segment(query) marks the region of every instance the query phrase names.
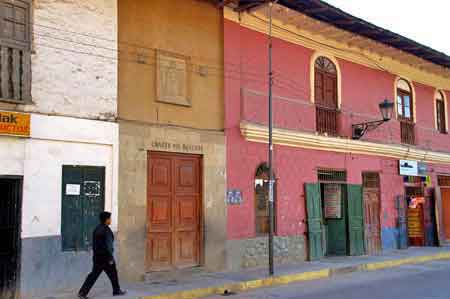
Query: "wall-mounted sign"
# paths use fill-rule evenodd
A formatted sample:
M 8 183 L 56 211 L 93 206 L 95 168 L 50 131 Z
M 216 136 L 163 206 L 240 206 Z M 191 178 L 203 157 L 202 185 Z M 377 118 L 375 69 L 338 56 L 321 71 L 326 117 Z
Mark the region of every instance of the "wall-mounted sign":
M 337 219 L 341 218 L 341 186 L 337 184 L 326 184 L 323 186 L 324 190 L 324 210 L 325 218 L 333 219 Z
M 170 151 L 185 152 L 190 153 L 194 152 L 195 153 L 199 153 L 203 152 L 203 146 L 201 145 L 189 144 L 178 143 L 174 143 L 163 141 L 153 141 L 151 144 L 152 149 L 166 151 Z
M 30 115 L 22 113 L 10 112 L 0 111 L 0 135 L 8 135 L 17 136 L 30 137 Z
M 66 195 L 80 196 L 80 191 L 81 189 L 79 184 L 66 184 Z
M 412 160 L 399 160 L 399 171 L 400 175 L 409 176 L 426 176 L 428 171 L 427 166 L 425 163 Z
M 237 205 L 242 203 L 242 194 L 240 190 L 228 190 L 227 193 L 227 204 L 230 205 Z

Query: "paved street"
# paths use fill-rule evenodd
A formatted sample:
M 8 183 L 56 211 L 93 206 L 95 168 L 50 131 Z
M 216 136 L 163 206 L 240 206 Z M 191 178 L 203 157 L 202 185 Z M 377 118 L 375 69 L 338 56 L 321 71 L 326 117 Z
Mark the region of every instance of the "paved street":
M 410 265 L 392 269 L 372 272 L 359 272 L 338 277 L 338 278 L 301 283 L 292 284 L 284 286 L 257 290 L 257 291 L 238 294 L 230 297 L 236 299 L 270 299 L 274 298 L 293 299 L 376 299 L 399 299 L 403 298 L 414 299 L 450 299 L 450 261 L 439 261 L 418 265 Z M 208 299 L 224 298 L 220 296 L 214 296 Z

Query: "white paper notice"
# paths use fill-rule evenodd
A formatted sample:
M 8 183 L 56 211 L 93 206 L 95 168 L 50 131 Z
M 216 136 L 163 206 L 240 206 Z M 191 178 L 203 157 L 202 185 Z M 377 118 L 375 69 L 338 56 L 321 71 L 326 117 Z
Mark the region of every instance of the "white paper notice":
M 66 184 L 66 195 L 80 195 L 80 185 L 78 184 Z

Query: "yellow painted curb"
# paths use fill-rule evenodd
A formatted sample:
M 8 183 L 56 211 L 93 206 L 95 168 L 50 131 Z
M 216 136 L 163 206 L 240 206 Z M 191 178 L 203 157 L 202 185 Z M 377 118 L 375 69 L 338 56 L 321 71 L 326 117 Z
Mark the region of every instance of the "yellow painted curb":
M 373 263 L 369 263 L 364 265 L 365 270 L 369 271 L 373 271 L 401 266 L 402 265 L 423 263 L 435 260 L 450 259 L 450 252 L 442 252 L 434 255 L 420 256 L 408 258 L 394 260 L 390 260 L 381 262 Z
M 291 283 L 312 280 L 321 279 L 330 277 L 335 269 L 326 268 L 322 270 L 299 273 L 284 275 L 241 282 L 231 283 L 216 287 L 194 289 L 192 290 L 186 290 L 170 293 L 156 295 L 152 295 L 140 297 L 140 299 L 195 299 L 218 294 L 222 294 L 226 290 L 236 292 L 242 292 L 250 290 L 273 286 L 290 284 Z M 446 252 L 443 252 L 433 255 L 413 257 L 366 264 L 355 266 L 356 271 L 372 271 L 396 267 L 409 264 L 419 264 L 435 260 L 450 259 L 450 251 Z

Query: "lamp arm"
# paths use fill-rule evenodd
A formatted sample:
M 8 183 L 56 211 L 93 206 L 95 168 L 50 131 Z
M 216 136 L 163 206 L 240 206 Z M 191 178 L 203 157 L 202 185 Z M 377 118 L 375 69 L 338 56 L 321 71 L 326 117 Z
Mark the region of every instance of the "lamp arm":
M 366 132 L 371 131 L 375 129 L 388 120 L 378 120 L 376 121 L 371 121 L 362 123 L 354 124 L 352 126 L 352 132 L 355 132 L 355 129 L 361 129 L 361 133 L 360 136 L 357 136 L 358 138 L 357 139 L 361 138 Z M 355 138 L 356 136 L 352 136 Z

